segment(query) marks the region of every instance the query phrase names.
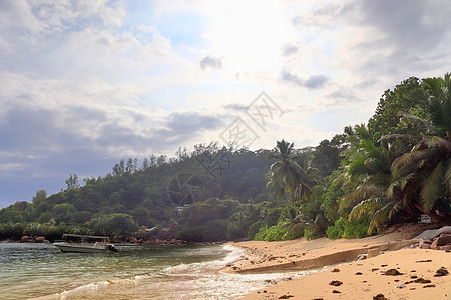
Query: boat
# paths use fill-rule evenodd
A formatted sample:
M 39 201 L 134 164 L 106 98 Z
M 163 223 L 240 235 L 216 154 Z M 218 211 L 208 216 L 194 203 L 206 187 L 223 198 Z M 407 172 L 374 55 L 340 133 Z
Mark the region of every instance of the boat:
M 110 243 L 109 238 L 104 236 L 91 236 L 87 235 L 67 234 L 63 234 L 63 240 L 54 242 L 53 245 L 59 249 L 63 252 L 93 253 L 112 252 L 118 252 L 114 245 Z

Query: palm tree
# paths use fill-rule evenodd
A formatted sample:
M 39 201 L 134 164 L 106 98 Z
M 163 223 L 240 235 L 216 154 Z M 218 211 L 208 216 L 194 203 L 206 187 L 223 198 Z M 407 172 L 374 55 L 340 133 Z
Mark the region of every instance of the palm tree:
M 268 154 L 268 159 L 276 159 L 276 162 L 271 165 L 270 171 L 267 175 L 268 181 L 267 185 L 277 198 L 287 197 L 291 203 L 300 202 L 307 199 L 308 196 L 314 185 L 315 181 L 312 177 L 314 174 L 314 170 L 310 165 L 306 157 L 298 155 L 297 156 L 294 150 L 294 143 L 289 143 L 283 140 L 281 141 L 277 141 L 277 145 L 272 153 Z
M 403 116 L 420 124 L 424 130 L 424 134 L 419 142 L 413 147 L 412 151 L 401 156 L 394 161 L 392 167 L 393 177 L 392 188 L 399 188 L 404 194 L 404 198 L 410 198 L 413 205 L 436 220 L 446 222 L 451 218 L 437 209 L 432 209 L 440 203 L 445 204 L 449 208 L 451 200 L 451 76 L 448 72 L 443 78 L 429 78 L 424 80 L 425 96 L 430 121 L 422 119 L 412 115 L 404 114 Z M 411 199 L 417 197 L 419 193 L 420 202 Z
M 365 214 L 371 215 L 371 221 L 368 231 L 369 235 L 375 227 L 379 232 L 383 225 L 398 212 L 402 209 L 402 203 L 398 197 L 398 194 L 386 194 L 391 182 L 391 165 L 395 158 L 399 156 L 404 150 L 401 142 L 396 142 L 392 144 L 376 145 L 373 140 L 372 134 L 366 126 L 364 124 L 355 126 L 355 133 L 349 136 L 350 147 L 343 154 L 347 163 L 341 176 L 336 179 L 336 183 L 341 183 L 343 190 L 347 192 L 340 202 L 340 209 L 345 211 L 350 209 L 349 218 L 351 220 L 360 217 Z

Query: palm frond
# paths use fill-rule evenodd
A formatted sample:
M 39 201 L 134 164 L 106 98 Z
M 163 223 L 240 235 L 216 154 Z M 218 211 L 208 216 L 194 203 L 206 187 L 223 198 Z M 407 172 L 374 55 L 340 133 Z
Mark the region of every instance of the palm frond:
M 446 185 L 447 185 L 449 193 L 450 196 L 451 194 L 451 158 L 448 158 L 445 162 L 445 173 L 444 180 Z
M 417 135 L 407 134 L 388 134 L 390 135 L 385 135 L 380 138 L 378 142 L 383 141 L 401 140 L 405 141 L 411 144 L 415 144 L 419 142 L 421 139 L 421 137 Z
M 442 161 L 440 161 L 434 169 L 425 180 L 423 188 L 420 192 L 422 205 L 426 212 L 429 212 L 432 208 L 438 197 L 440 193 L 441 187 L 445 173 L 445 169 Z
M 433 148 L 428 149 L 424 149 L 411 152 L 407 153 L 400 157 L 395 160 L 392 165 L 392 170 L 393 178 L 398 178 L 400 174 L 405 173 L 403 169 L 405 168 L 409 169 L 419 168 L 421 163 L 422 162 L 431 159 L 437 155 L 437 150 Z
M 370 234 L 372 233 L 375 227 L 376 227 L 379 232 L 383 224 L 385 224 L 388 219 L 393 215 L 394 207 L 396 206 L 397 202 L 389 202 L 379 209 L 375 211 L 371 220 L 367 233 Z
M 437 131 L 436 129 L 430 122 L 419 117 L 411 114 L 404 113 L 400 113 L 399 116 L 407 119 L 412 120 L 418 124 L 422 130 L 427 131 L 428 131 L 431 133 L 436 133 Z
M 386 197 L 377 197 L 373 198 L 370 198 L 360 202 L 352 209 L 348 217 L 350 221 L 354 219 L 360 218 L 363 214 L 367 214 L 368 213 L 372 214 L 379 209 L 385 205 L 391 200 Z
M 451 142 L 444 138 L 437 136 L 425 136 L 423 139 L 423 143 L 429 147 L 430 148 L 434 148 L 443 149 L 443 151 L 450 152 L 451 152 Z

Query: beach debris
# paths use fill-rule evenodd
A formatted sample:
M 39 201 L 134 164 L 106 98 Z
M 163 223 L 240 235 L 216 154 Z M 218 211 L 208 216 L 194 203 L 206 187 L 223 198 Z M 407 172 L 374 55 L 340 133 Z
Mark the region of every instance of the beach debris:
M 429 284 L 422 287 L 425 288 L 436 287 L 436 285 L 434 284 Z
M 337 290 L 333 290 L 332 293 L 341 293 L 341 292 Z
M 406 285 L 405 283 L 402 283 L 397 285 L 396 284 L 395 288 L 399 288 L 401 289 L 407 286 Z
M 388 270 L 383 273 L 384 275 L 395 276 L 402 275 L 402 273 L 401 273 L 396 269 L 390 269 Z
M 363 260 L 368 258 L 368 254 L 360 254 L 359 256 L 358 254 L 357 260 L 360 261 L 358 260 Z
M 336 268 L 331 271 L 332 272 L 340 272 L 340 269 Z
M 440 267 L 442 268 L 438 269 L 434 275 L 434 277 L 438 277 L 447 275 L 449 274 L 448 270 L 444 267 Z
M 355 275 L 363 275 L 363 273 L 361 272 L 356 272 Z
M 387 267 L 388 265 L 387 264 L 383 264 L 383 265 L 380 266 L 382 267 Z
M 336 286 L 340 286 L 344 283 L 338 280 L 334 280 L 330 282 L 329 285 Z
M 379 268 L 372 268 L 371 271 L 373 272 L 379 270 Z
M 432 262 L 432 260 L 430 259 L 426 259 L 428 260 L 421 260 L 415 262 L 417 263 L 428 262 Z
M 414 275 L 413 275 L 409 278 L 414 279 L 418 278 L 418 276 Z
M 388 300 L 383 294 L 379 294 L 375 296 L 373 296 L 373 300 Z
M 281 296 L 277 299 L 288 299 L 294 297 L 294 295 L 293 295 L 286 294 Z

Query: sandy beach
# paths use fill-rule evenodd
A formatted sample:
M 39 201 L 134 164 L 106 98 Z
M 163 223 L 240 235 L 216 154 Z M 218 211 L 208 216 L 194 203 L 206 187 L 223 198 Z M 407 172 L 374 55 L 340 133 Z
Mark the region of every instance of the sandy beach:
M 231 266 L 227 271 L 244 274 L 253 273 L 263 273 L 318 269 L 325 267 L 324 271 L 276 283 L 269 287 L 251 293 L 241 299 L 451 299 L 451 274 L 443 276 L 437 276 L 437 271 L 441 269 L 440 274 L 446 274 L 443 268 L 451 272 L 451 253 L 441 250 L 421 249 L 417 247 L 418 240 L 413 238 L 430 227 L 414 224 L 388 230 L 385 234 L 361 239 L 345 240 L 330 240 L 323 238 L 312 241 L 301 239 L 291 241 L 273 242 L 250 241 L 231 244 L 245 250 L 247 257 Z

